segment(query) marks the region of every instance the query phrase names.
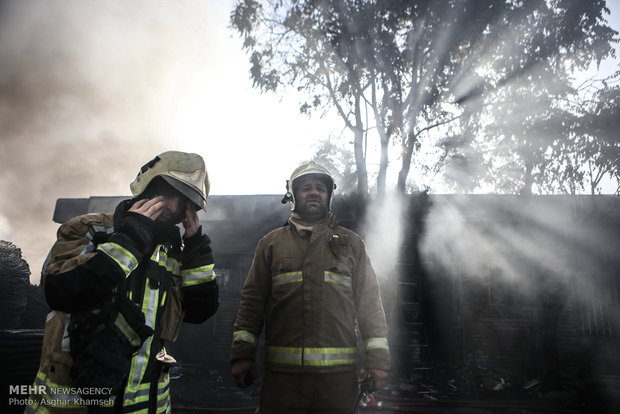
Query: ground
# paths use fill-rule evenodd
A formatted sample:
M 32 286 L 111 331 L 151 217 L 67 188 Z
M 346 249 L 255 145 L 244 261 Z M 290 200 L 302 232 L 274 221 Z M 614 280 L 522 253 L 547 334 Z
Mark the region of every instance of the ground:
M 572 383 L 567 383 L 565 389 L 542 392 L 540 381 L 535 379 L 523 384 L 515 384 L 506 379 L 483 370 L 476 372 L 460 369 L 439 368 L 418 373 L 413 379 L 390 380 L 384 390 L 374 394 L 376 401 L 370 401 L 370 406 L 360 409 L 361 413 L 379 412 L 384 413 L 409 412 L 423 413 L 488 414 L 500 412 L 504 414 L 543 414 L 554 413 L 577 414 L 605 414 L 615 412 L 613 408 L 591 389 Z M 254 412 L 258 402 L 258 384 L 241 391 L 233 382 L 228 363 L 210 367 L 193 365 L 180 367 L 172 371 L 172 386 L 173 412 L 188 413 L 215 412 Z

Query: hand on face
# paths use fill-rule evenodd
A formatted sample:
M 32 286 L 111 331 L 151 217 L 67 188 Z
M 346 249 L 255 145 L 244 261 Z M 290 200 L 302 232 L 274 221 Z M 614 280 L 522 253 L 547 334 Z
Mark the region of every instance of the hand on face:
M 159 195 L 151 199 L 142 199 L 135 202 L 131 207 L 129 211 L 137 213 L 142 215 L 154 221 L 158 219 L 162 212 L 166 204 L 164 196 Z
M 186 205 L 185 219 L 182 221 L 185 231 L 184 238 L 188 238 L 193 236 L 197 231 L 201 225 L 198 216 L 198 212 L 194 208 L 193 203 L 189 202 Z
M 150 199 L 142 199 L 135 202 L 131 207 L 129 211 L 144 215 L 154 221 L 157 221 L 161 223 L 177 224 L 184 220 L 186 212 L 186 207 L 187 203 L 180 196 L 170 196 L 158 195 Z

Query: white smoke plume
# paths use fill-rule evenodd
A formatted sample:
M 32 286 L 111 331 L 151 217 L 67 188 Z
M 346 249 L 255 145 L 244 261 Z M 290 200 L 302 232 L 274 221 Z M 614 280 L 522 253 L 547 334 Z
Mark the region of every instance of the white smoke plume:
M 383 305 L 388 321 L 398 320 L 397 312 L 400 305 L 399 298 L 399 283 L 404 279 L 401 274 L 401 260 L 406 259 L 401 257 L 406 225 L 404 219 L 406 203 L 402 196 L 391 192 L 382 197 L 380 197 L 369 203 L 364 226 L 364 237 L 370 259 L 380 286 Z M 398 327 L 390 325 L 389 330 L 397 331 Z

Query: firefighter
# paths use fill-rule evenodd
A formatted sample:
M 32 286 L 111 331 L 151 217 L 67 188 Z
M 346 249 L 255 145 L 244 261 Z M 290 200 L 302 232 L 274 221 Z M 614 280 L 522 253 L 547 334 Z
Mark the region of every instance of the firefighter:
M 218 307 L 218 292 L 209 237 L 204 233 L 198 217 L 198 210 L 206 209 L 209 181 L 203 158 L 198 154 L 168 151 L 157 156 L 141 168 L 130 187 L 133 197 L 118 204 L 114 213 L 91 213 L 74 218 L 61 225 L 42 274 L 42 287 L 52 311 L 47 319 L 40 366 L 26 412 L 50 413 L 60 409 L 64 412 L 77 413 L 87 412 L 162 413 L 171 411 L 169 392 L 169 370 L 175 359 L 165 351 L 165 343 L 176 340 L 180 322 L 202 323 L 215 313 Z M 180 224 L 184 229 L 181 237 Z
M 389 367 L 389 353 L 386 322 L 377 280 L 361 238 L 351 230 L 338 226 L 331 208 L 335 183 L 329 171 L 314 161 L 296 168 L 287 183 L 287 194 L 282 202 L 291 201 L 292 213 L 284 226 L 269 233 L 259 241 L 249 273 L 242 289 L 242 296 L 234 327 L 231 356 L 232 374 L 237 385 L 242 388 L 249 387 L 257 377 L 256 353 L 263 326 L 265 330 L 262 381 L 258 413 L 353 413 L 359 393 L 358 382 L 372 376 L 378 389 L 385 382 Z M 357 375 L 358 344 L 364 353 L 363 370 L 359 379 Z M 363 343 L 357 344 L 356 326 L 358 325 Z

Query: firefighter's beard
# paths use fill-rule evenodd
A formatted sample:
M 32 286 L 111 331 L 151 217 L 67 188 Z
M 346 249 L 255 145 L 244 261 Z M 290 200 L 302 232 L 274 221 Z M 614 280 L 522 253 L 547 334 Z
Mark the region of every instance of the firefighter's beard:
M 327 215 L 327 205 L 325 201 L 320 199 L 311 199 L 309 200 L 305 200 L 304 204 L 297 211 L 301 217 L 304 221 L 312 223 L 317 222 L 322 219 Z

